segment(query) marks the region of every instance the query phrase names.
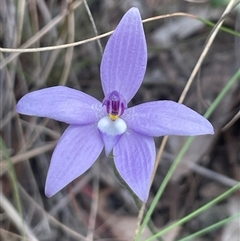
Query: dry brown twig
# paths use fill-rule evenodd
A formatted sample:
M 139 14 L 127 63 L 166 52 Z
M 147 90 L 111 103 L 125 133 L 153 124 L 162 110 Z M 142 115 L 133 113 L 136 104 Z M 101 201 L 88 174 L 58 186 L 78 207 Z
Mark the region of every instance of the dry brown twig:
M 0 48 L 0 51 L 5 52 L 19 52 L 19 53 L 10 55 L 3 63 L 3 68 L 7 64 L 14 60 L 20 53 L 24 52 L 35 52 L 53 50 L 57 50 L 61 48 L 66 48 L 73 49 L 73 47 L 82 44 L 92 41 L 98 40 L 103 37 L 110 35 L 113 31 L 82 41 L 74 43 L 55 46 L 44 48 L 21 49 L 7 49 Z M 211 36 L 213 38 L 208 40 L 209 46 L 206 45 L 202 54 L 191 75 L 180 98 L 179 103 L 182 103 L 194 78 L 200 67 L 217 33 L 223 21 L 222 20 Z M 168 17 L 179 16 L 187 16 L 191 17 L 196 18 L 196 16 L 190 16 L 189 14 L 181 13 L 176 13 L 174 14 L 170 14 L 147 19 L 142 22 L 146 22 L 164 18 Z M 167 142 L 167 137 L 164 137 L 162 144 L 160 148 L 157 156 L 156 167 L 157 168 L 161 158 L 164 149 Z M 55 19 L 55 22 L 48 26 L 48 30 L 46 27 L 45 31 L 47 31 L 51 29 L 59 23 L 60 19 L 64 18 L 68 12 L 67 13 L 63 13 Z M 32 37 L 32 42 L 28 43 L 28 47 L 29 46 L 43 36 L 47 32 L 40 32 L 43 30 L 40 30 L 39 35 Z M 66 81 L 66 76 L 68 75 L 70 64 L 67 66 L 66 64 L 66 70 L 62 77 L 62 82 L 65 83 Z M 70 55 L 66 54 L 66 60 L 68 55 L 71 59 L 72 54 L 70 50 L 69 51 Z M 22 47 L 25 48 L 27 45 L 27 41 Z M 139 226 L 142 219 L 143 218 L 139 218 Z M 83 1 L 76 1 L 78 4 Z M 144 205 L 142 212 L 145 208 Z M 19 154 L 16 158 L 19 158 Z M 229 3 L 234 2 L 233 0 Z M 152 180 L 154 178 L 154 174 L 153 176 Z M 14 160 L 14 156 L 12 159 Z
M 224 17 L 231 11 L 236 1 L 237 0 L 231 0 L 227 6 L 220 19 L 220 21 L 216 24 L 215 28 L 211 33 L 201 54 L 189 78 L 181 95 L 179 99 L 178 103 L 183 103 L 184 100 L 192 83 L 200 68 L 212 44 L 217 34 L 225 19 Z M 165 136 L 158 151 L 155 165 L 154 170 L 152 177 L 152 182 L 153 180 L 155 175 L 159 164 L 169 136 Z M 145 210 L 145 204 L 144 202 L 140 210 L 138 218 L 138 224 L 137 228 L 135 232 L 136 234 L 139 232 L 140 226 L 143 216 L 143 210 Z
M 0 200 L 1 200 L 0 204 L 2 208 L 5 212 L 12 222 L 21 233 L 23 233 L 23 236 L 26 236 L 29 240 L 34 241 L 38 241 L 38 240 L 33 233 L 25 221 L 20 217 L 18 212 L 16 210 L 4 195 L 1 191 L 0 193 Z

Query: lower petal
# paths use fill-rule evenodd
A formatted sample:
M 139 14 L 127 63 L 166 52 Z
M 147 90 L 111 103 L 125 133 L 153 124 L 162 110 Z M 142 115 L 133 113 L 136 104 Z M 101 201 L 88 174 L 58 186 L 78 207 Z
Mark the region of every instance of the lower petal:
M 59 191 L 76 178 L 82 174 L 89 169 L 96 160 L 100 154 L 103 148 L 103 143 L 97 128 L 95 124 L 79 126 L 75 125 L 70 125 L 66 130 L 60 139 L 53 153 L 51 161 L 49 170 L 47 176 L 45 191 L 46 196 L 51 197 Z
M 126 130 L 127 128 L 125 121 L 124 122 L 121 118 L 117 118 L 114 122 L 109 116 L 106 116 L 104 117 L 98 121 L 98 128 L 100 132 L 102 139 L 104 143 L 105 148 L 105 152 L 106 156 L 108 156 L 112 150 L 113 148 Z
M 133 131 L 127 131 L 121 138 L 116 145 L 113 150 L 115 164 L 118 171 L 124 180 L 137 196 L 144 202 L 146 202 L 149 195 L 150 186 L 152 173 L 153 173 L 154 166 L 156 154 L 155 146 L 153 138 Z

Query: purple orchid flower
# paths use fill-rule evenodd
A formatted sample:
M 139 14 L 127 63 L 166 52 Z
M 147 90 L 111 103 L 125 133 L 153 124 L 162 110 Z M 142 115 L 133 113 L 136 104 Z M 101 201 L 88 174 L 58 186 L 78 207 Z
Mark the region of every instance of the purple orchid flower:
M 131 8 L 123 17 L 107 44 L 104 53 L 101 64 L 101 80 L 105 97 L 102 103 L 96 99 L 82 92 L 63 86 L 52 87 L 36 91 L 25 95 L 17 104 L 17 112 L 23 114 L 50 118 L 70 124 L 59 141 L 53 153 L 46 181 L 45 192 L 48 197 L 52 196 L 89 169 L 97 159 L 104 146 L 107 157 L 113 151 L 114 160 L 117 170 L 124 180 L 134 192 L 143 202 L 147 201 L 156 154 L 153 137 L 168 135 L 192 135 L 214 134 L 213 128 L 209 121 L 191 109 L 181 104 L 171 101 L 154 101 L 127 108 L 127 105 L 136 93 L 142 83 L 146 69 L 147 57 L 147 50 L 145 37 L 140 15 L 138 8 Z

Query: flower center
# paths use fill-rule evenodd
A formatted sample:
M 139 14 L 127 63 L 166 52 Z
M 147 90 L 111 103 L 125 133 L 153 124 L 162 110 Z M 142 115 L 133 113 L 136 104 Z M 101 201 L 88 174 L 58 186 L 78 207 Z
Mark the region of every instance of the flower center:
M 127 107 L 127 104 L 125 100 L 121 94 L 116 91 L 113 91 L 104 98 L 103 103 L 106 107 L 107 112 L 111 120 L 115 121 L 118 117 L 122 115 L 124 111 Z

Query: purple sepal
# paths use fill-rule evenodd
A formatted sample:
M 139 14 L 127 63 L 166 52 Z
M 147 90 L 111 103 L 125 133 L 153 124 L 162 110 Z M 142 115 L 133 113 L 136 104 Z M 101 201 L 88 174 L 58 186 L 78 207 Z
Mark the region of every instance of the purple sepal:
M 147 201 L 149 194 L 151 180 L 151 176 L 153 172 L 156 155 L 155 145 L 152 137 L 142 135 L 133 131 L 127 131 L 121 138 L 115 146 L 113 150 L 114 157 L 114 161 L 117 169 L 119 173 L 124 180 L 133 191 L 143 202 Z
M 185 136 L 185 135 L 189 136 L 210 134 L 214 134 L 213 126 L 211 124 L 208 120 L 193 110 L 182 104 L 177 103 L 172 101 L 154 101 L 135 106 L 126 110 L 122 117 L 126 122 L 127 126 L 135 131 L 145 135 L 152 136 L 179 135 Z
M 66 130 L 60 139 L 53 153 L 48 172 L 47 177 L 45 188 L 45 192 L 46 196 L 51 197 L 63 188 L 72 181 L 89 169 L 96 160 L 100 154 L 103 148 L 103 143 L 97 128 L 96 129 L 96 124 L 91 124 L 89 125 L 70 125 Z
M 136 93 L 140 86 L 143 80 L 146 69 L 147 59 L 147 49 L 145 36 L 143 28 L 142 21 L 138 8 L 131 8 L 123 17 L 112 35 L 108 41 L 102 59 L 100 72 L 102 85 L 105 96 L 106 96 L 115 90 L 119 92 L 123 96 L 127 103 L 131 100 Z
M 97 122 L 99 118 L 103 117 L 106 112 L 102 106 L 101 102 L 94 98 L 80 91 L 63 86 L 57 86 L 43 89 L 29 93 L 22 97 L 19 101 L 16 107 L 17 112 L 21 114 L 43 117 L 46 117 L 60 121 L 70 124 L 89 124 L 95 122 Z

